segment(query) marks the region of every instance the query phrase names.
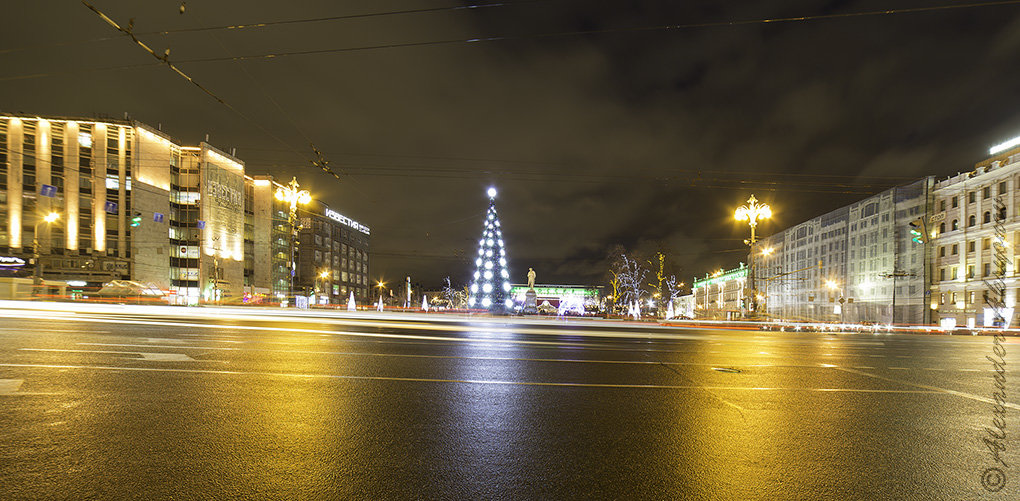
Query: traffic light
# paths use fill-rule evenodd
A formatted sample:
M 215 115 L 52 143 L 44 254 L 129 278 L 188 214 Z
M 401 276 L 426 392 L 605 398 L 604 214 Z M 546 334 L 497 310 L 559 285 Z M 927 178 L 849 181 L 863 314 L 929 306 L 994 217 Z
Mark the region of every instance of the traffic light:
M 130 226 L 132 227 L 136 227 L 140 226 L 142 218 L 142 214 L 140 212 L 134 211 L 132 217 L 130 221 Z
M 922 217 L 917 219 L 909 223 L 910 229 L 910 233 L 912 237 L 912 242 L 920 244 L 924 243 L 925 231 Z

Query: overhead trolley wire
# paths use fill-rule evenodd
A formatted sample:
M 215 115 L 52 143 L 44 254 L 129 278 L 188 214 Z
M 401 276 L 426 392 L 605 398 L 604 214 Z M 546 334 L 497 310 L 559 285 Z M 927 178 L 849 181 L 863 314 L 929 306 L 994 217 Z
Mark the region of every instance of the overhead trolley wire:
M 85 0 L 80 0 L 84 5 L 95 13 L 105 22 L 118 31 L 128 36 L 133 41 L 151 55 L 180 76 L 196 86 L 215 100 L 229 109 L 246 121 L 285 146 L 291 146 L 257 122 L 252 119 L 204 86 L 200 84 L 169 60 L 170 49 L 161 56 L 136 36 L 132 29 L 133 21 L 125 28 L 96 8 Z M 317 160 L 311 160 L 312 164 L 339 180 L 339 176 L 328 167 L 328 161 L 324 159 L 323 154 L 311 143 L 312 149 L 316 155 Z M 292 149 L 294 153 L 298 151 Z
M 319 49 L 312 49 L 231 56 L 183 59 L 174 62 L 179 63 L 192 63 L 263 59 L 273 59 L 285 57 L 416 47 L 420 47 L 550 38 L 619 33 L 688 30 L 692 29 L 807 22 L 848 18 L 855 18 L 981 8 L 1020 5 L 1020 0 L 1000 0 L 984 2 L 963 3 L 907 8 L 884 9 L 842 13 L 716 21 L 631 27 L 565 31 L 533 34 L 488 36 L 412 42 L 405 42 Z M 28 74 L 0 77 L 0 81 L 41 78 L 96 71 L 108 71 L 156 66 L 162 63 L 149 63 L 91 68 L 61 72 Z M 273 25 L 269 22 L 235 26 L 246 26 Z M 485 4 L 485 6 L 503 6 L 507 3 Z M 306 20 L 280 21 L 280 23 L 303 22 Z M 167 30 L 161 32 L 148 32 L 154 34 L 174 32 Z M 226 29 L 223 27 L 210 27 L 206 29 Z M 389 13 L 380 13 L 376 15 L 389 15 Z M 198 32 L 204 29 L 194 28 Z
M 275 26 L 359 19 L 409 14 L 465 10 L 475 10 L 521 3 L 532 3 L 542 0 L 518 0 L 512 3 L 504 2 L 481 4 L 414 9 L 345 15 L 332 16 L 287 20 L 281 20 L 211 26 L 134 32 L 138 36 L 164 35 L 225 30 L 239 30 L 264 28 Z M 77 46 L 88 43 L 116 40 L 120 39 L 120 36 L 108 36 L 89 39 L 0 49 L 0 54 L 10 53 L 34 49 L 72 45 Z
M 179 63 L 215 62 L 233 60 L 262 59 L 270 59 L 283 57 L 397 48 L 443 45 L 550 38 L 603 34 L 637 32 L 683 30 L 705 28 L 804 22 L 835 19 L 905 14 L 999 6 L 1020 5 L 1020 0 L 1000 0 L 996 1 L 909 8 L 876 10 L 845 13 L 826 14 L 786 17 L 659 25 L 650 26 L 566 31 L 535 34 L 494 36 L 386 44 L 351 47 L 301 50 L 225 57 L 182 59 Z

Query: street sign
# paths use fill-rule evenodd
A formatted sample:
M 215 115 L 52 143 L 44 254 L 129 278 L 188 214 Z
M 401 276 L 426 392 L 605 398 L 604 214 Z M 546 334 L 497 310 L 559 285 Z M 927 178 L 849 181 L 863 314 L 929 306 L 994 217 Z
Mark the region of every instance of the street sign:
M 57 187 L 52 185 L 42 184 L 40 188 L 40 195 L 51 198 L 56 196 L 57 191 Z
M 153 215 L 153 221 L 159 223 L 165 222 L 164 221 L 164 214 L 156 212 Z
M 0 267 L 18 267 L 22 266 L 26 264 L 25 260 L 21 258 L 13 256 L 0 256 Z
M 118 214 L 118 203 L 110 201 L 105 201 L 104 208 L 105 212 L 112 214 Z

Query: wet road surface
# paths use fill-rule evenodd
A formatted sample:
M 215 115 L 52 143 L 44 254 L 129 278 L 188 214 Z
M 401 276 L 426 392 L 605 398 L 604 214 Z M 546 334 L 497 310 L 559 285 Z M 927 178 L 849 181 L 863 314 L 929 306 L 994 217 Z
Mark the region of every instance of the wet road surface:
M 19 499 L 900 499 L 1017 499 L 1020 469 L 1005 468 L 1006 487 L 994 495 L 982 488 L 981 473 L 994 464 L 982 440 L 993 419 L 992 337 L 766 332 L 667 328 L 623 322 L 461 318 L 443 315 L 307 313 L 264 310 L 107 307 L 74 311 L 0 310 L 0 476 L 4 498 Z M 1015 463 L 1019 410 L 1013 389 L 1007 409 L 1006 463 Z M 1006 359 L 1020 359 L 1020 343 L 1008 337 Z

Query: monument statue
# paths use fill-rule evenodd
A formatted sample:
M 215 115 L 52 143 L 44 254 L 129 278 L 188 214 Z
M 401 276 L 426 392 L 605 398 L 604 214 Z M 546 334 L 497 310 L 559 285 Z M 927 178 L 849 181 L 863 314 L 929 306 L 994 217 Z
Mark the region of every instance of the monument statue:
M 524 314 L 538 314 L 537 305 L 537 294 L 534 288 L 536 274 L 533 268 L 529 268 L 529 271 L 527 275 L 528 279 L 528 289 L 525 293 L 525 304 L 523 310 Z

